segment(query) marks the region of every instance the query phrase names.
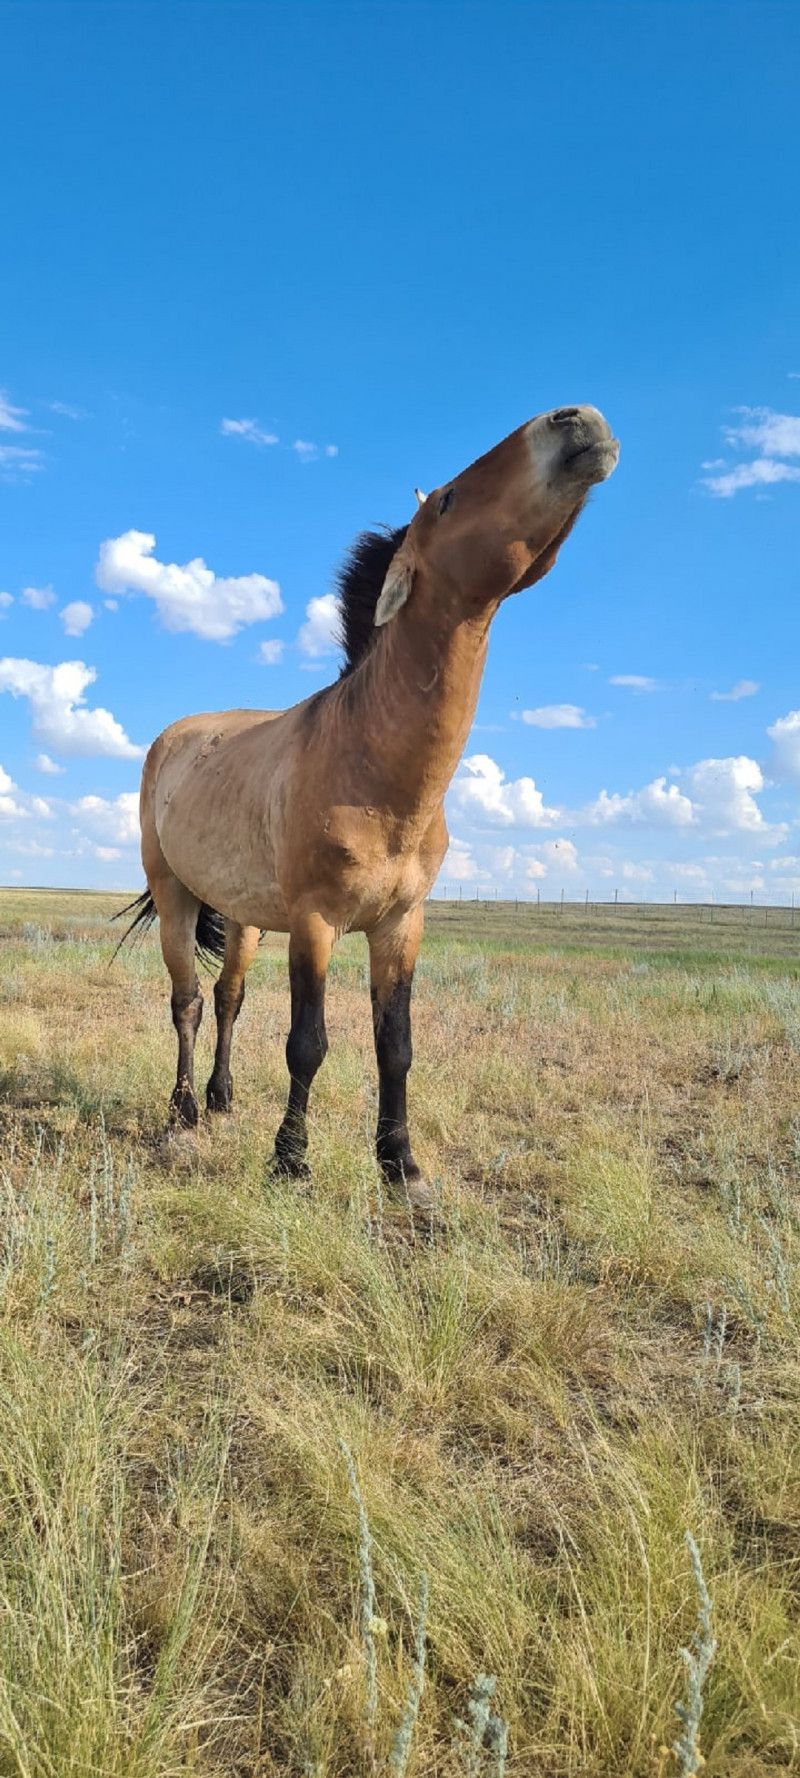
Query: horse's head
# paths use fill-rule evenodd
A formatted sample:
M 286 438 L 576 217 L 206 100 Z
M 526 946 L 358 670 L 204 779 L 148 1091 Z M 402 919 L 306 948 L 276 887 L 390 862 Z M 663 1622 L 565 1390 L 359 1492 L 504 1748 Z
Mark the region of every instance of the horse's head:
M 455 593 L 467 613 L 490 605 L 536 582 L 552 567 L 561 545 L 583 507 L 591 486 L 609 477 L 616 464 L 620 448 L 603 416 L 592 405 L 559 408 L 528 421 L 454 479 L 424 497 L 389 568 L 375 613 L 375 623 L 386 623 L 409 597 L 416 573 Z

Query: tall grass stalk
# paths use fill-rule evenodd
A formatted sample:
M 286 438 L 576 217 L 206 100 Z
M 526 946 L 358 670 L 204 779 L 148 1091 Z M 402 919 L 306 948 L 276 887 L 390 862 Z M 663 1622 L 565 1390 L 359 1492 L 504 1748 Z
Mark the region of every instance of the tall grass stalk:
M 673 1750 L 681 1763 L 681 1778 L 694 1778 L 703 1763 L 699 1745 L 699 1729 L 703 1711 L 703 1686 L 717 1648 L 717 1643 L 711 1633 L 711 1618 L 713 1607 L 704 1577 L 698 1545 L 691 1533 L 687 1531 L 685 1539 L 690 1556 L 699 1598 L 698 1627 L 692 1634 L 691 1648 L 680 1649 L 687 1671 L 687 1702 L 676 1701 L 675 1710 L 683 1725 L 683 1732 L 673 1744 Z

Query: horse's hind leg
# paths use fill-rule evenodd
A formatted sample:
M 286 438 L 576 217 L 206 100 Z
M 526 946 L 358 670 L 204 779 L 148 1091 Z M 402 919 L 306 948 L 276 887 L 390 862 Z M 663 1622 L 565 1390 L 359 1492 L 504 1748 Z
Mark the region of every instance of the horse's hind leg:
M 213 1070 L 206 1089 L 206 1105 L 210 1112 L 228 1112 L 232 1106 L 233 1090 L 230 1069 L 230 1052 L 233 1026 L 244 1000 L 244 977 L 257 949 L 260 934 L 258 927 L 244 926 L 225 920 L 225 947 L 223 967 L 214 989 L 214 997 L 217 1027 L 217 1039 Z
M 147 868 L 152 861 L 146 860 L 149 887 L 159 916 L 162 954 L 172 982 L 171 1012 L 178 1037 L 178 1058 L 176 1084 L 170 1100 L 170 1124 L 194 1129 L 198 1121 L 198 1105 L 194 1090 L 193 1072 L 195 1040 L 202 1016 L 203 1000 L 196 972 L 195 953 L 196 927 L 200 903 L 171 872 L 162 856 L 158 861 L 158 868 Z

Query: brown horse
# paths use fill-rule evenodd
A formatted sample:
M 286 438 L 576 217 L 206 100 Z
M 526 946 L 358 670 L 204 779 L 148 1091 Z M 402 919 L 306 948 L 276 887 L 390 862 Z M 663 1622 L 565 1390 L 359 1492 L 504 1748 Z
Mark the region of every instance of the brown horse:
M 170 1106 L 171 1123 L 193 1128 L 198 1120 L 192 1058 L 203 1005 L 196 970 L 197 946 L 225 959 L 214 992 L 218 1044 L 205 1098 L 209 1112 L 231 1108 L 231 1031 L 244 997 L 244 978 L 263 930 L 288 932 L 292 1022 L 285 1052 L 290 1079 L 287 1110 L 276 1137 L 275 1165 L 293 1178 L 306 1175 L 306 1113 L 310 1086 L 328 1048 L 323 1014 L 326 972 L 335 939 L 353 929 L 367 934 L 379 1089 L 376 1152 L 384 1175 L 418 1212 L 431 1210 L 432 1196 L 412 1155 L 407 1127 L 406 1080 L 411 1061 L 410 994 L 423 925 L 423 905 L 449 844 L 442 801 L 462 752 L 475 711 L 492 619 L 504 598 L 537 582 L 552 566 L 593 485 L 613 472 L 619 449 L 603 416 L 591 406 L 560 408 L 527 422 L 455 479 L 425 497 L 408 528 L 359 538 L 339 578 L 345 664 L 338 682 L 282 713 L 239 710 L 184 718 L 163 731 L 147 754 L 141 789 L 142 858 L 150 891 L 138 899 L 135 926 L 159 916 L 163 956 L 172 981 L 172 1015 L 179 1039 L 177 1079 Z

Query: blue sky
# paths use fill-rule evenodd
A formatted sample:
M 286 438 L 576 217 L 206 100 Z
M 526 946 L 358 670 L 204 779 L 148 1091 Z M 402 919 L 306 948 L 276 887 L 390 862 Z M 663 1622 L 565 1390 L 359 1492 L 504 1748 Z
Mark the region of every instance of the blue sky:
M 798 8 L 792 5 L 589 0 L 327 4 L 46 4 L 0 5 L 3 130 L 0 243 L 0 881 L 128 888 L 140 882 L 135 810 L 141 751 L 168 721 L 196 709 L 292 704 L 336 674 L 329 638 L 331 573 L 358 529 L 411 516 L 414 485 L 439 485 L 528 417 L 551 406 L 589 400 L 604 410 L 622 442 L 619 470 L 596 494 L 550 577 L 498 614 L 476 724 L 447 804 L 453 843 L 441 881 L 508 894 L 757 897 L 781 902 L 800 889 L 800 244 L 796 227 Z

